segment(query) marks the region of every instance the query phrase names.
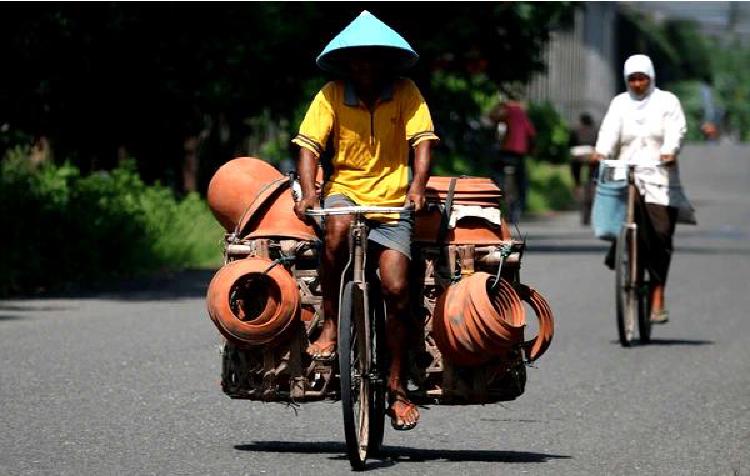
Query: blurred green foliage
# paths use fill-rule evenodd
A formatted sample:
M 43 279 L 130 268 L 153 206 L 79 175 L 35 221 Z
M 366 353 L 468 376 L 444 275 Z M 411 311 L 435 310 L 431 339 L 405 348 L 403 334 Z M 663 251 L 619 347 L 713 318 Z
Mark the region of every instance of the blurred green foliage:
M 737 41 L 732 41 L 725 44 L 715 43 L 712 49 L 712 62 L 714 87 L 721 105 L 724 107 L 726 115 L 723 126 L 730 132 L 734 132 L 739 140 L 746 141 L 750 140 L 750 47 Z
M 722 134 L 730 134 L 742 141 L 750 140 L 750 47 L 729 35 L 714 38 L 705 36 L 694 21 L 672 19 L 662 22 L 655 22 L 645 15 L 626 10 L 622 18 L 619 48 L 622 58 L 636 52 L 648 54 L 656 65 L 656 82 L 658 86 L 673 92 L 680 98 L 686 113 L 688 124 L 687 140 L 705 140 L 700 130 L 704 112 L 700 88 L 702 83 L 711 86 L 716 105 L 723 115 L 718 125 Z
M 669 90 L 679 98 L 686 118 L 687 130 L 685 140 L 690 141 L 699 141 L 704 140 L 704 136 L 701 132 L 701 125 L 703 121 L 703 101 L 701 93 L 702 82 L 698 81 L 678 81 L 669 85 Z
M 559 164 L 568 162 L 570 158 L 570 129 L 567 123 L 550 102 L 544 102 L 542 103 L 530 103 L 528 110 L 528 115 L 537 132 L 535 140 L 534 154 L 534 158 L 540 161 L 545 161 L 555 164 Z
M 113 168 L 122 149 L 138 159 L 138 168 L 145 180 L 177 181 L 186 137 L 207 136 L 201 150 L 201 191 L 216 168 L 235 155 L 258 154 L 275 164 L 295 153 L 286 139 L 297 131 L 301 114 L 327 77 L 315 66 L 315 57 L 331 38 L 366 8 L 403 35 L 420 54 L 420 62 L 408 74 L 416 81 L 431 106 L 436 108 L 435 124 L 445 124 L 444 136 L 462 136 L 467 125 L 453 119 L 443 83 L 432 91 L 432 73 L 445 72 L 458 81 L 480 73 L 497 88 L 508 82 L 523 81 L 544 68 L 543 51 L 551 30 L 572 20 L 572 2 L 438 2 L 427 7 L 420 2 L 259 2 L 223 4 L 147 5 L 114 2 L 89 5 L 49 4 L 43 8 L 22 4 L 8 5 L 0 16 L 0 50 L 7 70 L 24 73 L 0 75 L 0 125 L 49 139 L 56 156 L 68 158 L 83 171 Z M 474 94 L 473 88 L 459 90 L 463 94 Z
M 529 158 L 526 162 L 529 185 L 527 204 L 527 213 L 534 214 L 542 214 L 547 212 L 571 209 L 575 204 L 572 192 L 573 184 L 571 173 L 568 164 L 554 164 L 534 158 Z
M 0 295 L 38 291 L 53 288 L 63 283 L 87 282 L 163 269 L 220 264 L 222 230 L 202 200 L 194 193 L 178 201 L 171 190 L 161 185 L 146 185 L 139 177 L 131 160 L 110 171 L 82 175 L 77 167 L 68 163 L 58 166 L 50 163 L 32 164 L 28 158 L 28 150 L 17 148 L 10 151 L 0 165 L 0 227 L 3 231 L 3 251 L 0 255 Z
M 102 279 L 158 269 L 217 263 L 222 231 L 197 195 L 176 199 L 172 190 L 178 188 L 188 140 L 199 138 L 199 190 L 203 193 L 214 171 L 233 156 L 255 154 L 277 165 L 297 155 L 290 141 L 316 91 L 329 79 L 315 65 L 315 57 L 334 35 L 366 8 L 402 34 L 420 54 L 420 62 L 409 72 L 429 102 L 441 141 L 435 153 L 435 173 L 486 175 L 496 157 L 496 129 L 483 118 L 506 84 L 522 83 L 544 68 L 543 51 L 551 30 L 572 21 L 572 2 L 437 3 L 426 8 L 421 2 L 384 3 L 380 2 L 264 2 L 218 5 L 140 5 L 114 2 L 83 7 L 76 4 L 50 4 L 42 8 L 21 4 L 8 5 L 0 16 L 0 50 L 7 70 L 20 73 L 0 75 L 0 153 L 11 151 L 0 165 L 0 224 L 6 232 L 4 250 L 0 257 L 0 294 L 32 291 L 61 283 Z M 33 166 L 24 147 L 41 138 L 52 148 L 43 152 L 49 160 Z M 122 162 L 123 155 L 137 157 L 137 162 Z

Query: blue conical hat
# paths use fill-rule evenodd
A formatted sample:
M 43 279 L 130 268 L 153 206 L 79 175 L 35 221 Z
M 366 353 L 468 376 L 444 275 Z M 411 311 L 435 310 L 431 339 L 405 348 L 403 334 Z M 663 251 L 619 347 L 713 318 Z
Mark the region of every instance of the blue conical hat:
M 350 48 L 367 47 L 380 47 L 392 50 L 395 62 L 394 67 L 398 70 L 404 70 L 414 65 L 418 59 L 418 55 L 403 37 L 383 22 L 369 12 L 365 10 L 337 35 L 324 49 L 317 58 L 316 63 L 324 70 L 335 73 L 342 73 L 344 70 L 341 65 L 337 54 Z

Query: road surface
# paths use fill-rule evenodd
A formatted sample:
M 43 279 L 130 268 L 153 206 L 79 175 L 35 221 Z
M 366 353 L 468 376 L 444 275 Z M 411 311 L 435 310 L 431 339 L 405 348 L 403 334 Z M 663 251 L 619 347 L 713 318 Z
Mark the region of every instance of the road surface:
M 522 278 L 547 296 L 557 317 L 557 330 L 550 350 L 528 374 L 527 392 L 516 401 L 500 405 L 465 407 L 433 407 L 424 411 L 420 425 L 413 432 L 386 432 L 384 458 L 370 463 L 374 474 L 555 474 L 685 474 L 750 475 L 750 151 L 733 146 L 689 146 L 681 159 L 684 183 L 697 209 L 699 227 L 679 226 L 667 298 L 673 322 L 654 329 L 654 344 L 625 349 L 617 344 L 613 305 L 613 274 L 602 265 L 605 243 L 593 239 L 591 230 L 580 226 L 575 212 L 523 223 L 529 242 Z M 197 271 L 127 285 L 114 291 L 53 298 L 0 300 L 0 474 L 253 474 L 344 474 L 350 470 L 344 452 L 340 407 L 330 403 L 307 404 L 296 410 L 285 405 L 231 401 L 219 391 L 219 337 L 206 315 L 203 298 L 210 271 Z

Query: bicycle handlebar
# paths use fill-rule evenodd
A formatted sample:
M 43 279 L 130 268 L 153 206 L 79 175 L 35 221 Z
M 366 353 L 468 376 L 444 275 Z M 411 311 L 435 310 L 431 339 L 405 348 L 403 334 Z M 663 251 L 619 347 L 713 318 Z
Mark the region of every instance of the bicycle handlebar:
M 352 215 L 361 214 L 363 215 L 381 213 L 410 213 L 414 211 L 414 206 L 391 207 L 371 206 L 345 206 L 341 207 L 316 209 L 309 209 L 305 211 L 306 216 L 314 217 L 344 215 Z

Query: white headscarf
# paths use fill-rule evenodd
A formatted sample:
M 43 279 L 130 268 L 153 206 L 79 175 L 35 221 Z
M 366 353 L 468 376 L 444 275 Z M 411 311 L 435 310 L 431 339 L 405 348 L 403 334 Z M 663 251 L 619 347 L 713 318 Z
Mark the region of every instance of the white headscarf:
M 629 56 L 629 58 L 624 62 L 624 74 L 626 85 L 629 76 L 635 73 L 642 73 L 650 78 L 650 83 L 648 91 L 643 97 L 637 96 L 631 92 L 628 85 L 628 90 L 631 94 L 631 98 L 638 100 L 644 99 L 650 95 L 655 89 L 655 73 L 653 64 L 651 60 L 648 56 L 640 54 Z

